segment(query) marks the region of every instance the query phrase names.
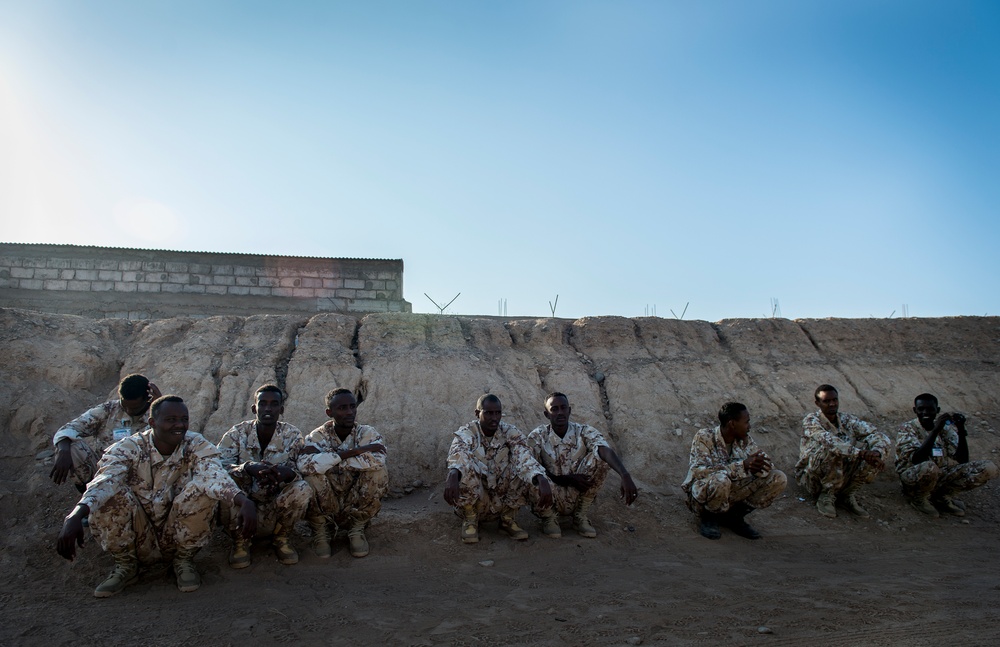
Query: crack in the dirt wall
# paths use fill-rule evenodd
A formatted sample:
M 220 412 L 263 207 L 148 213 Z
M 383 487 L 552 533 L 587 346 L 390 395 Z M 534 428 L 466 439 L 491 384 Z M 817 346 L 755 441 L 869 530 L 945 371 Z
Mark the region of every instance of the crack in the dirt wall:
M 721 347 L 725 352 L 726 357 L 737 366 L 747 379 L 751 385 L 759 381 L 755 378 L 761 377 L 751 370 L 749 363 L 742 359 L 734 349 L 718 323 L 710 323 L 713 329 Z M 785 409 L 781 402 L 775 399 L 769 389 L 763 386 L 765 382 L 761 379 L 761 386 L 758 390 L 763 395 L 773 404 L 778 412 L 783 412 Z
M 564 340 L 576 353 L 581 363 L 587 367 L 587 373 L 598 386 L 602 412 L 608 424 L 609 434 L 613 435 L 614 423 L 610 401 L 605 384 L 606 375 L 603 369 L 595 364 L 592 359 L 577 346 L 577 334 L 572 322 L 566 322 L 567 330 L 564 334 Z
M 653 365 L 661 375 L 670 388 L 677 396 L 684 406 L 690 408 L 690 402 L 689 400 L 667 372 L 662 369 L 660 358 L 653 353 L 645 341 L 640 328 L 639 323 L 636 319 L 632 319 L 633 329 L 633 333 L 639 344 L 651 359 Z
M 355 319 L 355 325 L 351 343 L 351 349 L 355 364 L 361 373 L 358 383 L 356 394 L 357 403 L 360 404 L 366 399 L 369 387 L 367 382 L 364 377 L 364 372 L 363 361 L 360 355 L 360 346 L 359 341 L 361 325 L 361 319 Z
M 291 361 L 297 350 L 299 337 L 303 330 L 307 327 L 309 320 L 305 320 L 292 332 L 291 330 L 286 338 L 286 343 L 283 356 L 279 360 L 274 369 L 275 373 L 275 379 L 277 386 L 287 393 L 287 388 L 286 388 L 288 371 Z
M 815 349 L 823 361 L 834 369 L 847 383 L 852 388 L 859 398 L 870 411 L 876 411 L 877 407 L 860 391 L 857 384 L 853 381 L 848 372 L 843 370 L 838 362 L 832 358 L 828 358 L 810 332 L 801 322 L 795 321 L 796 325 L 801 329 Z

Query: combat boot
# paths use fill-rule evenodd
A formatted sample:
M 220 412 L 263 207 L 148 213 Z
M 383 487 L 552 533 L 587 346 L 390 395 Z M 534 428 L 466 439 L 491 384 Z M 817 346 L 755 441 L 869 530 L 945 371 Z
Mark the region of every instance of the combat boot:
M 349 548 L 352 556 L 358 558 L 365 557 L 369 552 L 369 545 L 364 532 L 365 522 L 353 522 L 348 531 Z
M 828 490 L 825 490 L 819 494 L 816 504 L 816 508 L 821 515 L 831 518 L 836 518 L 837 514 L 835 506 L 835 498 L 832 492 Z
M 945 495 L 938 497 L 934 503 L 944 511 L 953 515 L 961 517 L 965 515 L 965 509 L 956 502 L 951 496 Z
M 762 535 L 745 521 L 745 516 L 755 509 L 743 503 L 738 503 L 731 507 L 729 511 L 724 517 L 725 525 L 736 534 L 747 539 L 754 540 L 760 539 Z
M 244 538 L 238 535 L 234 540 L 232 548 L 228 558 L 228 562 L 231 567 L 235 569 L 240 569 L 248 567 L 251 562 L 250 547 L 251 549 L 251 541 Z
M 921 495 L 912 497 L 909 502 L 914 509 L 931 517 L 935 518 L 939 517 L 939 512 L 930 501 L 928 494 Z
M 272 538 L 272 547 L 279 562 L 284 565 L 291 565 L 295 564 L 299 561 L 299 557 L 290 540 L 290 528 L 285 528 L 280 524 L 276 524 Z
M 178 549 L 173 560 L 173 569 L 176 579 L 179 591 L 184 592 L 191 592 L 196 590 L 200 587 L 201 579 L 194 565 L 193 559 L 198 549 L 195 548 L 191 549 Z
M 591 524 L 588 518 L 588 512 L 594 501 L 594 497 L 588 497 L 580 496 L 577 500 L 573 515 L 573 524 L 579 535 L 588 538 L 595 538 L 597 535 L 597 531 Z
M 312 530 L 313 535 L 311 543 L 313 550 L 317 557 L 322 558 L 330 558 L 332 554 L 331 539 L 328 529 L 328 525 L 327 518 L 323 514 L 309 517 L 308 522 Z
M 465 506 L 463 509 L 464 516 L 462 525 L 461 538 L 463 543 L 476 543 L 479 541 L 478 528 L 478 516 L 473 506 Z
M 138 572 L 138 561 L 136 556 L 131 550 L 113 554 L 115 565 L 109 577 L 96 587 L 93 595 L 98 598 L 109 597 L 118 593 L 128 585 L 136 580 Z
M 561 528 L 558 520 L 558 516 L 554 510 L 550 509 L 543 512 L 541 516 L 542 526 L 542 532 L 545 536 L 553 538 L 558 538 L 562 537 Z
M 718 526 L 718 518 L 716 514 L 709 512 L 707 510 L 700 512 L 699 519 L 699 533 L 706 538 L 713 540 L 717 540 L 721 538 L 721 533 Z
M 527 532 L 517 524 L 515 517 L 517 511 L 513 509 L 508 509 L 501 512 L 500 528 L 506 532 L 511 539 L 520 540 L 526 540 L 529 536 Z
M 843 490 L 840 495 L 842 503 L 852 513 L 862 518 L 870 518 L 870 514 L 861 506 L 856 497 L 857 487 L 850 487 L 850 488 Z

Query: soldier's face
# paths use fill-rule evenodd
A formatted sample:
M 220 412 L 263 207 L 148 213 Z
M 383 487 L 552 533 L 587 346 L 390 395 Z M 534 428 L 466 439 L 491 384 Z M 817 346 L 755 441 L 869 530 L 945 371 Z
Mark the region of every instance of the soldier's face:
M 283 403 L 281 394 L 271 391 L 265 391 L 258 394 L 256 402 L 252 409 L 256 416 L 258 422 L 268 425 L 272 425 L 276 423 L 283 412 Z
M 497 431 L 501 422 L 502 412 L 502 408 L 501 404 L 493 401 L 488 401 L 482 404 L 482 409 L 476 409 L 476 414 L 481 428 L 486 435 L 491 435 Z
M 137 398 L 133 399 L 122 399 L 121 402 L 122 407 L 128 415 L 135 417 L 140 415 L 146 411 L 150 404 L 149 398 Z
M 930 423 L 932 427 L 934 422 L 940 411 L 940 407 L 933 400 L 918 400 L 913 408 L 913 410 L 921 423 L 925 426 Z
M 342 393 L 334 397 L 331 403 L 331 406 L 326 412 L 329 417 L 333 418 L 336 426 L 345 427 L 353 426 L 355 422 L 357 410 L 357 401 L 353 394 L 347 393 Z
M 571 408 L 567 398 L 561 396 L 557 396 L 546 401 L 545 406 L 545 416 L 555 428 L 563 428 L 568 425 Z
M 170 448 L 170 452 L 182 443 L 188 429 L 189 421 L 188 407 L 183 403 L 177 402 L 163 402 L 157 411 L 156 416 L 150 418 L 149 422 L 154 432 L 154 437 L 159 444 Z
M 839 394 L 835 391 L 821 391 L 816 397 L 816 402 L 823 414 L 829 417 L 835 416 L 838 412 L 839 408 Z
M 730 421 L 730 427 L 736 440 L 743 441 L 747 438 L 750 430 L 750 416 L 748 410 L 743 410 L 738 419 Z

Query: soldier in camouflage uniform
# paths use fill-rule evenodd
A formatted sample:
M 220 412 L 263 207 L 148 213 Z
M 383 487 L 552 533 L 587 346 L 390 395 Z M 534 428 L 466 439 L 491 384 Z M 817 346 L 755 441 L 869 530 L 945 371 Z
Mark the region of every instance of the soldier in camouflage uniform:
M 517 511 L 526 503 L 527 491 L 532 483 L 538 488 L 537 508 L 544 510 L 552 506 L 552 492 L 543 468 L 533 456 L 522 433 L 515 427 L 501 421 L 502 405 L 497 395 L 485 394 L 478 399 L 475 411 L 477 419 L 463 426 L 455 432 L 447 460 L 448 473 L 443 497 L 463 519 L 461 538 L 464 543 L 475 543 L 479 541 L 478 524 L 481 517 L 500 518 L 500 526 L 512 539 L 523 540 L 528 538 L 528 533 L 515 522 Z
M 305 516 L 313 490 L 297 473 L 296 462 L 305 444 L 299 429 L 278 419 L 284 411 L 284 393 L 277 385 L 269 384 L 256 389 L 252 410 L 256 419 L 239 423 L 226 432 L 218 444 L 221 454 L 221 462 L 244 493 L 254 500 L 258 510 L 258 530 L 272 534 L 272 546 L 280 563 L 288 565 L 298 563 L 298 555 L 291 543 L 290 536 L 296 522 Z M 251 562 L 250 541 L 242 537 L 237 524 L 238 509 L 234 506 L 222 508 L 234 543 L 228 560 L 232 568 L 246 568 Z
M 681 487 L 688 495 L 688 507 L 700 516 L 699 532 L 708 539 L 720 539 L 719 523 L 723 524 L 742 537 L 754 540 L 760 538 L 760 534 L 745 521 L 745 516 L 756 509 L 769 507 L 781 494 L 787 485 L 787 476 L 779 470 L 775 470 L 767 454 L 759 449 L 750 435 L 750 417 L 747 407 L 741 403 L 731 402 L 723 405 L 718 413 L 720 425 L 712 429 L 701 429 L 693 438 L 689 460 L 689 470 Z
M 100 456 L 111 444 L 148 427 L 147 412 L 151 402 L 160 396 L 159 389 L 144 376 L 137 374 L 131 374 L 122 379 L 118 387 L 119 399 L 112 399 L 92 408 L 77 418 L 62 426 L 56 433 L 52 441 L 55 448 L 54 465 L 49 475 L 56 484 L 63 484 L 71 474 L 75 485 L 81 494 L 95 473 Z
M 796 466 L 796 476 L 799 484 L 817 499 L 816 508 L 822 515 L 832 518 L 837 516 L 835 503 L 839 501 L 853 513 L 863 518 L 870 516 L 856 499 L 856 491 L 864 485 L 872 482 L 883 469 L 890 445 L 889 438 L 876 430 L 874 426 L 851 415 L 839 413 L 839 395 L 835 387 L 825 384 L 817 387 L 814 395 L 819 411 L 806 415 L 803 421 L 803 436 L 800 441 L 800 458 Z
M 346 389 L 335 389 L 326 395 L 326 414 L 333 419 L 308 434 L 306 444 L 297 462 L 299 470 L 314 491 L 307 515 L 314 534 L 313 547 L 318 557 L 327 558 L 332 554 L 329 524 L 338 527 L 347 526 L 350 551 L 354 557 L 365 557 L 369 552 L 369 544 L 364 533 L 365 527 L 380 511 L 382 499 L 388 491 L 388 478 L 385 441 L 374 427 L 356 424 L 357 401 L 353 393 Z
M 194 553 L 209 541 L 217 500 L 239 504 L 245 536 L 252 536 L 256 528 L 256 511 L 253 502 L 243 494 L 221 466 L 217 447 L 197 433 L 188 431 L 188 410 L 181 397 L 165 395 L 152 403 L 150 422 L 152 428 L 128 437 L 111 446 L 101 459 L 97 473 L 75 508 L 65 520 L 57 542 L 58 553 L 71 561 L 75 557 L 77 545 L 83 547 L 84 535 L 82 520 L 89 515 L 91 529 L 105 550 L 113 554 L 115 566 L 110 576 L 94 590 L 95 597 L 108 597 L 119 592 L 137 576 L 139 563 L 153 562 L 173 554 L 173 567 L 179 590 L 186 593 L 200 587 L 200 578 L 193 564 Z
M 545 469 L 547 478 L 552 482 L 553 505 L 546 509 L 537 508 L 537 497 L 532 496 L 533 511 L 542 521 L 542 533 L 550 537 L 561 537 L 558 515 L 572 515 L 575 529 L 582 537 L 594 538 L 598 533 L 589 521 L 588 512 L 604 482 L 610 466 L 621 476 L 621 495 L 627 506 L 637 498 L 637 489 L 630 475 L 615 452 L 596 428 L 569 421 L 571 410 L 566 394 L 552 392 L 544 399 L 544 414 L 550 424 L 539 426 L 529 433 L 527 441 L 534 457 Z
M 913 410 L 917 418 L 901 425 L 897 435 L 897 455 L 895 466 L 903 487 L 904 494 L 914 508 L 933 517 L 939 517 L 938 509 L 959 516 L 965 516 L 965 504 L 952 497 L 957 493 L 979 487 L 1000 474 L 996 465 L 990 460 L 969 461 L 965 415 L 956 412 L 941 414 L 937 399 L 933 394 L 925 393 L 915 397 Z

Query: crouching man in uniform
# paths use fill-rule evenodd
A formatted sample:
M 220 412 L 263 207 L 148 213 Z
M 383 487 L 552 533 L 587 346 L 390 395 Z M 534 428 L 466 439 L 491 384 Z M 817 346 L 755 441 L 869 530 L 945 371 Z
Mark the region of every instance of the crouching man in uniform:
M 746 406 L 735 401 L 723 405 L 718 413 L 720 425 L 712 429 L 702 429 L 693 438 L 689 460 L 689 471 L 681 487 L 688 495 L 688 507 L 700 517 L 699 533 L 708 539 L 720 539 L 719 524 L 725 525 L 738 535 L 753 540 L 760 538 L 760 534 L 745 521 L 745 516 L 756 509 L 769 507 L 781 494 L 787 485 L 787 477 L 782 471 L 773 469 L 772 463 L 766 454 L 758 448 L 750 436 L 750 417 Z
M 150 429 L 130 436 L 111 446 L 102 457 L 96 474 L 77 505 L 65 520 L 57 541 L 57 552 L 71 561 L 84 540 L 83 519 L 89 515 L 91 529 L 103 548 L 114 556 L 115 565 L 111 575 L 94 590 L 95 597 L 108 597 L 119 592 L 137 577 L 140 562 L 151 563 L 171 556 L 179 591 L 188 592 L 198 589 L 201 581 L 193 562 L 194 554 L 209 541 L 217 502 L 222 501 L 238 505 L 244 537 L 253 537 L 257 523 L 256 509 L 252 501 L 244 495 L 221 466 L 219 450 L 200 434 L 188 431 L 188 410 L 181 397 L 170 395 L 155 400 L 150 407 Z

